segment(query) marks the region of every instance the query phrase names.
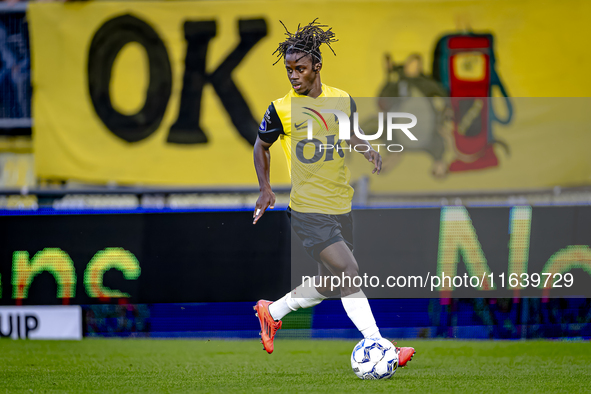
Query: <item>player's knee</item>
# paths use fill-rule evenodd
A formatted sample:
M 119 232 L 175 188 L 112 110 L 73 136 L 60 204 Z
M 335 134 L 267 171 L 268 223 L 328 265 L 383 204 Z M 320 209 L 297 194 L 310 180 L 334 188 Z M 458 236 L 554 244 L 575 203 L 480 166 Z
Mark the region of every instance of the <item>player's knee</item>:
M 358 288 L 359 284 L 359 278 L 357 269 L 348 269 L 343 272 L 341 279 L 340 286 L 341 292 L 349 290 Z
M 351 279 L 352 279 L 358 276 L 358 267 L 356 266 L 351 266 L 344 269 L 344 276 L 347 277 L 351 277 Z

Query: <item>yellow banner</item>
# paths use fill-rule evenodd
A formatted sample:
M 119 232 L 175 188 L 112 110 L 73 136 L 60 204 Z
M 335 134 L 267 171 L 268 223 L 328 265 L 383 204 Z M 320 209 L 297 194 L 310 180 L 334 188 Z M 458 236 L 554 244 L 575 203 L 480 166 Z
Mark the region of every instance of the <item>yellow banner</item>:
M 290 87 L 282 62 L 274 66 L 274 51 L 285 36 L 279 19 L 291 30 L 318 17 L 319 21 L 332 27 L 339 41 L 333 45 L 337 57 L 324 47 L 322 82 L 349 92 L 354 97 L 370 97 L 382 94 L 411 95 L 395 78 L 425 78 L 425 90 L 432 81 L 432 60 L 449 61 L 434 50 L 439 39 L 446 34 L 460 34 L 467 29 L 489 33 L 495 38 L 490 48 L 496 59 L 495 68 L 509 97 L 585 97 L 591 90 L 591 52 L 585 48 L 591 38 L 586 19 L 591 12 L 591 3 L 584 1 L 482 1 L 470 2 L 424 1 L 359 2 L 301 1 L 297 7 L 276 1 L 233 2 L 229 1 L 42 3 L 29 4 L 33 77 L 34 145 L 37 175 L 41 177 L 130 184 L 166 184 L 206 186 L 257 186 L 251 147 L 259 123 L 270 101 L 285 95 Z M 589 167 L 579 150 L 555 145 L 557 135 L 549 131 L 532 141 L 523 128 L 510 133 L 518 124 L 532 129 L 547 119 L 531 107 L 523 118 L 516 105 L 513 122 L 506 126 L 493 125 L 493 132 L 501 135 L 513 149 L 511 157 L 497 151 L 499 164 L 485 169 L 449 170 L 457 158 L 470 162 L 474 156 L 452 154 L 461 139 L 447 141 L 439 176 L 432 175 L 433 159 L 428 155 L 412 153 L 386 175 L 396 182 L 395 191 L 415 191 L 489 189 L 589 184 Z M 453 58 L 450 64 L 455 78 L 470 82 L 490 77 L 483 71 L 492 58 L 464 48 L 473 44 L 458 42 L 465 52 Z M 272 185 L 289 185 L 287 166 L 278 144 L 272 148 Z M 580 160 L 574 168 L 547 170 L 546 148 L 560 161 Z M 572 143 L 589 146 L 588 138 L 579 132 Z M 538 168 L 525 181 L 518 168 Z M 431 96 L 438 90 L 420 91 L 419 95 Z

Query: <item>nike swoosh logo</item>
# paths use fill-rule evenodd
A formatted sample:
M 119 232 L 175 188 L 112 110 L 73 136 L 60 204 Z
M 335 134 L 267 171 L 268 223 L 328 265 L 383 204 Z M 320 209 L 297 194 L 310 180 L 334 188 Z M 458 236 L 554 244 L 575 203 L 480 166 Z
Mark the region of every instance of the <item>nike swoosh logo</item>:
M 307 121 L 308 120 L 304 121 L 299 124 L 296 123 L 295 126 L 296 129 L 300 127 L 307 122 Z

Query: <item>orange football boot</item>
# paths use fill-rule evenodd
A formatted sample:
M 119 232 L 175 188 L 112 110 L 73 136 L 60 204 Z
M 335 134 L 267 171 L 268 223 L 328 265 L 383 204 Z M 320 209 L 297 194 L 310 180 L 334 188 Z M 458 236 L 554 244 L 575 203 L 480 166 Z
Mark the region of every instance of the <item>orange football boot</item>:
M 273 302 L 265 300 L 259 300 L 253 308 L 256 312 L 256 315 L 259 319 L 261 330 L 260 334 L 261 336 L 261 342 L 265 350 L 270 354 L 274 351 L 274 347 L 273 341 L 277 330 L 281 329 L 282 321 L 275 321 L 272 317 L 269 311 L 269 305 Z
M 392 342 L 395 346 L 398 353 L 399 359 L 398 367 L 405 367 L 408 362 L 412 360 L 412 358 L 416 352 L 414 348 L 410 347 L 398 347 L 396 346 L 397 342 Z

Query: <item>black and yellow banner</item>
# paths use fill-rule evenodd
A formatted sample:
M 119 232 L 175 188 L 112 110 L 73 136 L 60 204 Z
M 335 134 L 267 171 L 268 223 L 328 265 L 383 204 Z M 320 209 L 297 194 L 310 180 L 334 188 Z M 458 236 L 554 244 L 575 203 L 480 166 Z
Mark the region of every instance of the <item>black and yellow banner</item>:
M 34 145 L 38 177 L 132 184 L 168 184 L 206 186 L 256 186 L 256 178 L 252 162 L 252 146 L 259 123 L 269 102 L 286 94 L 290 86 L 281 62 L 274 66 L 273 52 L 285 36 L 279 19 L 291 30 L 316 18 L 332 27 L 339 41 L 333 45 L 336 57 L 325 47 L 322 82 L 346 91 L 355 97 L 414 94 L 430 96 L 437 90 L 388 89 L 401 80 L 423 77 L 452 88 L 457 78 L 473 81 L 490 75 L 467 66 L 486 67 L 491 58 L 466 52 L 451 62 L 460 71 L 448 80 L 431 66 L 447 58 L 435 48 L 442 35 L 463 35 L 466 29 L 492 34 L 489 49 L 496 57 L 494 68 L 502 80 L 504 92 L 513 97 L 584 97 L 591 91 L 591 80 L 587 77 L 591 64 L 591 53 L 585 49 L 591 35 L 586 27 L 591 3 L 575 0 L 558 3 L 548 1 L 432 2 L 340 2 L 332 1 L 299 3 L 298 7 L 275 1 L 237 2 L 230 1 L 42 3 L 31 3 L 29 9 L 33 66 Z M 499 150 L 497 166 L 469 170 L 478 175 L 479 183 L 452 165 L 459 157 L 440 156 L 444 165 L 433 175 L 430 155 L 408 153 L 403 162 L 389 173 L 399 191 L 469 190 L 482 188 L 503 189 L 523 186 L 523 175 L 515 169 L 545 164 L 541 149 L 554 147 L 552 138 L 536 139 L 535 149 L 528 149 L 529 133 L 512 133 L 498 126 L 505 142 L 520 154 L 508 157 Z M 579 160 L 575 168 L 548 179 L 546 171 L 537 171 L 526 187 L 585 184 L 590 182 L 591 170 L 578 150 L 554 150 L 552 154 L 566 160 Z M 289 185 L 286 161 L 279 147 L 272 147 L 272 184 Z M 536 109 L 528 109 L 527 125 L 531 131 L 546 118 L 536 119 Z M 579 146 L 589 142 L 578 129 L 565 136 Z M 460 145 L 457 140 L 445 148 L 451 152 Z M 519 108 L 515 108 L 514 125 L 519 124 Z M 450 42 L 447 49 L 467 43 Z

